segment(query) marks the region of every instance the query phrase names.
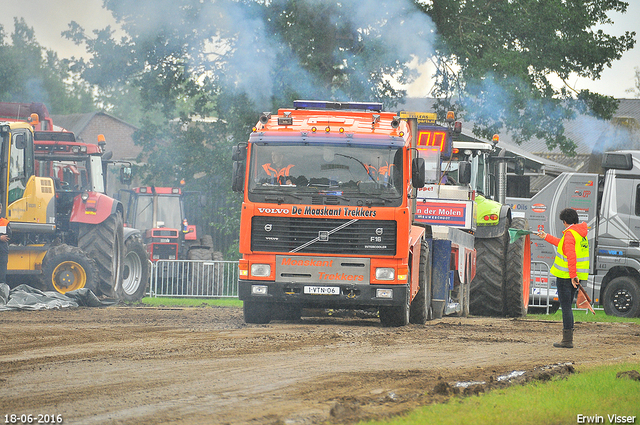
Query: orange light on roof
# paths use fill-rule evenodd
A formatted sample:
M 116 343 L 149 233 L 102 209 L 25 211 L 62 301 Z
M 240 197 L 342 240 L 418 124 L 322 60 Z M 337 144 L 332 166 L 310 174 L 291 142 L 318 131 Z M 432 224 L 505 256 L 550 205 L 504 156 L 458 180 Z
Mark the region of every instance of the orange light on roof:
M 328 133 L 330 132 L 330 128 L 328 125 L 325 129 L 325 132 Z
M 457 154 L 459 153 L 459 149 L 457 148 L 453 148 L 452 151 L 453 154 Z
M 499 140 L 499 136 L 498 134 L 494 134 L 492 139 L 494 143 L 495 142 L 498 142 Z
M 344 133 L 345 129 L 344 131 L 344 128 L 341 127 L 339 130 L 340 133 Z
M 449 122 L 453 122 L 455 119 L 455 113 L 452 111 L 448 111 L 446 115 L 446 121 Z
M 312 133 L 314 133 L 318 130 L 317 129 L 315 126 L 311 128 Z
M 97 137 L 98 142 L 105 142 L 106 140 L 105 136 L 103 135 L 105 134 L 99 134 Z
M 256 132 L 257 130 L 258 129 L 254 126 L 253 128 L 252 126 L 252 132 Z

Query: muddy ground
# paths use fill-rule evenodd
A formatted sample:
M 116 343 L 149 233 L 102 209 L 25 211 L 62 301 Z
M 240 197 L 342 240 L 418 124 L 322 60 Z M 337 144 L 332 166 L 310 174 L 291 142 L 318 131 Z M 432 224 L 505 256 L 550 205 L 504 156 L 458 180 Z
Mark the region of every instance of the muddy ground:
M 561 323 L 490 318 L 443 318 L 422 326 L 412 325 L 402 328 L 383 328 L 375 318 L 305 316 L 299 323 L 273 322 L 268 325 L 245 325 L 240 308 L 222 307 L 182 308 L 110 307 L 42 311 L 0 312 L 0 418 L 3 422 L 6 414 L 61 415 L 65 424 L 139 424 L 144 423 L 237 424 L 276 424 L 349 423 L 359 419 L 390 416 L 424 404 L 443 401 L 454 392 L 471 393 L 488 390 L 505 382 L 496 378 L 514 371 L 526 371 L 519 379 L 547 379 L 554 374 L 571 372 L 572 366 L 637 360 L 640 355 L 640 326 L 632 324 L 577 323 L 575 337 L 576 349 L 552 349 L 551 345 L 561 335 Z M 457 388 L 457 382 L 483 381 L 487 384 Z

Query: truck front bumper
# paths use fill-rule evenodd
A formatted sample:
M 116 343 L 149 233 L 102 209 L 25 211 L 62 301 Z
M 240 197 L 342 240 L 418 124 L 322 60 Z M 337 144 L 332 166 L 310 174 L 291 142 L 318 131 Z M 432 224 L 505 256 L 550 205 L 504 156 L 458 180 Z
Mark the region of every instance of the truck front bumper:
M 283 303 L 299 305 L 304 308 L 327 308 L 356 309 L 375 308 L 383 306 L 399 306 L 406 302 L 408 286 L 404 284 L 373 285 L 369 284 L 349 284 L 345 283 L 329 285 L 315 285 L 295 283 L 248 280 L 239 280 L 238 293 L 241 300 L 246 301 L 272 303 Z

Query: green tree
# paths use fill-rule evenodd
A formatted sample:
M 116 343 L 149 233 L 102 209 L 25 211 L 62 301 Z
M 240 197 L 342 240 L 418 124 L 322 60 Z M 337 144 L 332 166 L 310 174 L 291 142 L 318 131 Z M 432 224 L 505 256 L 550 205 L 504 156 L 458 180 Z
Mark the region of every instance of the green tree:
M 567 82 L 572 75 L 594 79 L 600 78 L 603 69 L 635 45 L 635 32 L 628 32 L 618 37 L 608 35 L 594 26 L 613 23 L 606 13 L 613 11 L 625 13 L 628 3 L 616 0 L 522 0 L 504 1 L 443 0 L 424 3 L 421 7 L 433 20 L 440 36 L 436 55 L 438 67 L 435 94 L 442 99 L 439 106 L 442 111 L 454 102 L 476 123 L 475 134 L 488 138 L 503 127 L 512 133 L 518 143 L 535 136 L 546 140 L 549 150 L 558 147 L 566 153 L 573 153 L 576 145 L 564 135 L 562 120 L 574 117 L 576 112 L 586 112 L 605 119 L 609 119 L 618 107 L 615 99 L 585 90 L 575 91 Z M 558 88 L 552 84 L 549 76 L 555 76 L 565 83 Z
M 81 79 L 78 74 L 73 72 L 69 60 L 60 60 L 55 52 L 45 49 L 39 45 L 35 38 L 33 29 L 27 26 L 23 18 L 14 20 L 14 31 L 11 35 L 9 44 L 4 29 L 0 26 L 0 78 L 0 101 L 7 102 L 22 102 L 26 103 L 37 102 L 44 103 L 51 114 L 67 114 L 94 110 L 93 101 L 89 86 Z

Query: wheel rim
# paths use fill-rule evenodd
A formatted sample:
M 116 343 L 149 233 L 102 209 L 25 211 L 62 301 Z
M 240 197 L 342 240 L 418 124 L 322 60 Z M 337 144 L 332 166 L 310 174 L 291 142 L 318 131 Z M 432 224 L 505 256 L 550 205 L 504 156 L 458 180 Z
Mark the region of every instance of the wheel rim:
M 142 260 L 135 251 L 129 251 L 124 259 L 123 276 L 123 292 L 129 295 L 134 294 L 139 285 L 140 277 L 142 274 Z
M 59 264 L 54 270 L 52 276 L 52 284 L 55 290 L 60 293 L 64 293 L 83 288 L 85 287 L 87 280 L 87 275 L 85 270 L 79 263 L 72 261 L 66 261 Z
M 613 307 L 618 311 L 622 313 L 625 313 L 629 311 L 633 302 L 632 295 L 625 289 L 618 289 L 614 294 L 612 299 L 613 303 Z

